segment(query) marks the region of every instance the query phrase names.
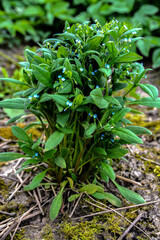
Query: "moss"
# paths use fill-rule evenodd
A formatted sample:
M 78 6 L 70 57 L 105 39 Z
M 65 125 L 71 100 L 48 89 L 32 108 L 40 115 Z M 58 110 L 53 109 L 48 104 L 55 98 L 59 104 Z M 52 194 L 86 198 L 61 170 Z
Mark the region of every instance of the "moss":
M 53 231 L 52 227 L 48 224 L 47 224 L 43 227 L 42 231 L 41 238 L 43 238 L 43 240 L 54 240 L 54 236 L 52 232 Z
M 9 190 L 8 192 L 9 184 L 6 184 L 4 180 L 0 178 L 0 187 L 1 185 L 0 191 L 0 195 L 2 195 L 5 200 L 8 196 Z
M 61 233 L 65 234 L 63 239 L 84 240 L 93 240 L 97 239 L 95 235 L 101 232 L 104 228 L 103 224 L 97 223 L 97 221 L 95 219 L 89 222 L 87 221 L 74 224 L 71 222 L 64 222 L 61 227 Z
M 25 231 L 26 230 L 22 229 L 18 231 L 17 231 L 13 239 L 14 240 L 28 240 L 30 239 L 26 239 L 25 236 Z M 9 235 L 6 239 L 6 240 L 10 240 L 10 236 Z

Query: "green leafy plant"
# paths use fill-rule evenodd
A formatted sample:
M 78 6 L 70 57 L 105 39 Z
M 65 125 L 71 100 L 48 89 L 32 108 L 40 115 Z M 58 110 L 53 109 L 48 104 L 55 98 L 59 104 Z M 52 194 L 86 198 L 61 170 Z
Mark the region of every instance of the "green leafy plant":
M 25 186 L 24 190 L 31 190 L 46 183 L 45 178 L 50 179 L 51 184 L 54 183 L 60 191 L 51 204 L 50 217 L 52 220 L 56 218 L 63 202 L 63 194 L 67 185 L 77 190 L 77 194 L 70 196 L 68 200 L 72 201 L 78 197 L 81 193 L 85 192 L 98 199 L 107 199 L 109 202 L 118 207 L 122 205 L 121 200 L 112 194 L 104 192 L 104 190 L 101 180 L 107 181 L 112 181 L 124 198 L 133 203 L 139 204 L 145 202 L 141 196 L 128 189 L 121 186 L 116 182 L 116 177 L 112 165 L 117 163 L 113 160 L 122 158 L 128 151 L 123 147 L 127 144 L 144 143 L 136 134 L 151 134 L 151 132 L 145 128 L 138 126 L 133 126 L 131 122 L 124 117 L 128 112 L 142 114 L 130 106 L 135 105 L 142 105 L 152 107 L 160 107 L 160 98 L 158 98 L 158 90 L 154 86 L 147 84 L 140 84 L 141 80 L 149 69 L 145 69 L 141 63 L 135 62 L 143 58 L 139 55 L 130 51 L 131 44 L 140 38 L 135 36 L 135 32 L 142 29 L 127 27 L 118 21 L 113 20 L 102 27 L 96 19 L 95 24 L 88 22 L 81 24 L 73 24 L 71 27 L 66 21 L 64 33 L 56 34 L 53 38 L 45 40 L 36 53 L 26 49 L 27 62 L 20 63 L 24 68 L 24 75 L 25 83 L 9 78 L 2 78 L 1 80 L 18 84 L 22 84 L 29 87 L 27 90 L 21 91 L 16 93 L 16 98 L 1 100 L 0 107 L 12 109 L 20 109 L 27 110 L 27 113 L 19 115 L 9 120 L 9 123 L 16 121 L 29 112 L 33 113 L 37 118 L 35 125 L 39 124 L 43 129 L 46 137 L 33 142 L 32 136 L 25 132 L 35 124 L 31 123 L 25 130 L 17 126 L 12 126 L 12 133 L 19 139 L 18 143 L 24 154 L 9 152 L 0 154 L 0 161 L 8 161 L 23 157 L 27 159 L 18 171 L 24 170 L 31 166 L 38 166 L 38 173 L 33 172 L 33 178 L 29 185 Z M 148 97 L 136 99 L 133 97 L 128 97 L 138 86 L 150 96 Z

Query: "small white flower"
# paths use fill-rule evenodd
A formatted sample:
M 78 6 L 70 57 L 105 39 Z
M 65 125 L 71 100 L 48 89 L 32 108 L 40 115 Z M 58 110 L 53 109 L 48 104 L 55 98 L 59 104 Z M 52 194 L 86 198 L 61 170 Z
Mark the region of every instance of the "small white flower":
M 128 29 L 128 28 L 125 24 L 124 27 L 127 31 Z

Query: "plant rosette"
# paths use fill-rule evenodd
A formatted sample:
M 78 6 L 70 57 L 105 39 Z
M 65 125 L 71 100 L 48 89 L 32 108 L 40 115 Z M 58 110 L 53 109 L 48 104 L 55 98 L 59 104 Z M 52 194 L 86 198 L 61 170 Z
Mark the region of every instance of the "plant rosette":
M 14 93 L 14 98 L 0 101 L 0 107 L 14 109 L 20 109 L 27 110 L 27 112 L 10 119 L 7 123 L 13 123 L 20 120 L 22 116 L 30 112 L 36 116 L 37 122 L 30 124 L 23 129 L 15 125 L 12 128 L 12 133 L 19 139 L 18 144 L 24 154 L 10 152 L 0 153 L 0 161 L 9 161 L 23 157 L 26 159 L 19 171 L 36 166 L 39 168 L 38 173 L 33 172 L 33 178 L 29 185 L 25 186 L 24 190 L 32 190 L 46 183 L 46 179 L 55 184 L 60 191 L 51 204 L 50 213 L 51 220 L 56 219 L 63 202 L 63 194 L 67 185 L 79 192 L 69 197 L 68 201 L 74 201 L 81 193 L 85 192 L 98 199 L 106 199 L 115 206 L 120 207 L 122 204 L 121 200 L 112 194 L 105 192 L 101 180 L 108 182 L 112 181 L 124 198 L 130 202 L 137 204 L 146 202 L 140 195 L 128 189 L 121 186 L 116 182 L 116 177 L 112 165 L 118 163 L 113 160 L 122 158 L 128 151 L 124 148 L 126 144 L 140 144 L 144 142 L 136 134 L 152 134 L 146 128 L 138 126 L 133 126 L 131 122 L 124 117 L 128 112 L 142 114 L 134 109 L 131 105 L 142 105 L 150 107 L 160 107 L 160 98 L 158 98 L 158 90 L 154 86 L 147 84 L 140 84 L 141 80 L 149 69 L 144 69 L 143 64 L 136 62 L 143 58 L 130 50 L 132 43 L 137 40 L 135 34 L 140 28 L 125 27 L 123 23 L 113 20 L 102 27 L 96 19 L 94 24 L 87 22 L 80 24 L 73 24 L 71 27 L 66 21 L 64 33 L 56 34 L 53 38 L 45 40 L 36 53 L 26 49 L 26 54 L 27 62 L 21 62 L 20 65 L 24 67 L 24 77 L 25 83 L 9 78 L 2 78 L 1 80 L 15 83 L 16 84 L 26 85 L 29 89 Z M 33 142 L 32 135 L 27 135 L 27 130 L 40 124 L 45 134 L 45 140 L 40 138 Z M 138 86 L 149 96 L 144 98 L 136 98 L 135 90 Z

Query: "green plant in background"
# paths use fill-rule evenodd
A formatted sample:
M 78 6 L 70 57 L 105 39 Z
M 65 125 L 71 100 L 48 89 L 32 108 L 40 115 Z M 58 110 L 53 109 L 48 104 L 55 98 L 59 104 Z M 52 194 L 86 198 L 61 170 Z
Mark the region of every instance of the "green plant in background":
M 78 193 L 69 197 L 69 201 L 76 199 L 81 193 L 86 192 L 94 197 L 98 199 L 107 199 L 109 202 L 118 207 L 122 205 L 121 200 L 112 194 L 104 191 L 101 180 L 107 181 L 111 180 L 118 189 L 123 197 L 129 201 L 136 204 L 143 203 L 144 199 L 139 195 L 128 189 L 121 186 L 116 182 L 116 177 L 112 165 L 116 164 L 115 159 L 121 159 L 128 151 L 123 147 L 127 144 L 144 143 L 136 134 L 150 134 L 151 132 L 143 127 L 133 125 L 125 116 L 128 112 L 142 114 L 130 106 L 135 105 L 142 105 L 152 107 L 160 107 L 160 98 L 158 98 L 158 90 L 154 86 L 147 84 L 140 84 L 141 80 L 149 69 L 145 70 L 142 64 L 135 62 L 143 58 L 135 53 L 130 51 L 131 45 L 140 38 L 135 35 L 141 28 L 132 28 L 117 21 L 113 20 L 102 27 L 96 19 L 95 24 L 90 24 L 90 22 L 78 23 L 71 26 L 66 22 L 64 32 L 60 34 L 56 34 L 53 38 L 45 40 L 36 53 L 26 49 L 27 62 L 20 63 L 24 68 L 24 78 L 26 83 L 19 82 L 18 80 L 7 78 L 1 78 L 2 81 L 28 86 L 27 90 L 16 93 L 17 98 L 7 99 L 0 102 L 0 107 L 12 109 L 22 109 L 32 113 L 36 116 L 39 121 L 35 125 L 39 124 L 43 128 L 45 135 L 45 141 L 39 138 L 35 143 L 32 139 L 32 136 L 27 134 L 25 130 L 17 126 L 12 126 L 12 133 L 19 139 L 18 143 L 24 154 L 16 153 L 12 152 L 8 153 L 0 153 L 0 161 L 8 161 L 23 157 L 27 160 L 22 163 L 22 167 L 19 171 L 24 170 L 30 166 L 37 166 L 39 170 L 37 173 L 33 172 L 33 178 L 30 184 L 23 189 L 27 190 L 31 190 L 46 183 L 44 179 L 48 179 L 57 186 L 57 190 L 61 189 L 59 193 L 54 199 L 51 205 L 50 212 L 50 217 L 52 220 L 57 216 L 63 201 L 63 195 L 66 186 L 76 189 Z M 150 97 L 135 99 L 127 96 L 139 86 Z M 12 123 L 21 118 L 25 113 L 8 120 Z M 34 125 L 33 123 L 26 128 L 28 129 Z
M 139 25 L 143 30 L 137 34 L 144 37 L 144 41 L 137 41 L 137 46 L 140 51 L 145 57 L 149 57 L 149 53 L 152 48 L 153 51 L 152 60 L 154 68 L 160 66 L 160 40 L 159 36 L 160 32 L 160 16 L 158 15 L 159 11 L 159 1 L 154 1 L 151 5 L 149 0 L 142 1 L 136 0 L 96 0 L 74 0 L 70 1 L 56 0 L 35 0 L 34 2 L 31 0 L 24 0 L 20 1 L 16 0 L 2 0 L 0 4 L 1 9 L 0 14 L 0 26 L 1 32 L 0 43 L 7 43 L 10 47 L 14 44 L 20 44 L 23 37 L 25 41 L 33 41 L 35 42 L 43 40 L 51 34 L 63 29 L 65 20 L 71 23 L 79 22 L 80 23 L 87 20 L 93 20 L 96 18 L 103 26 L 107 20 L 115 17 L 120 21 L 129 23 L 135 26 Z

